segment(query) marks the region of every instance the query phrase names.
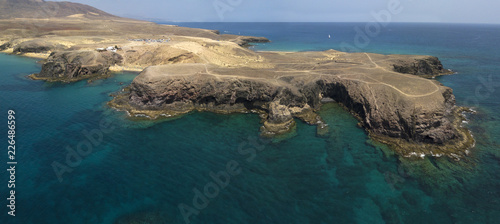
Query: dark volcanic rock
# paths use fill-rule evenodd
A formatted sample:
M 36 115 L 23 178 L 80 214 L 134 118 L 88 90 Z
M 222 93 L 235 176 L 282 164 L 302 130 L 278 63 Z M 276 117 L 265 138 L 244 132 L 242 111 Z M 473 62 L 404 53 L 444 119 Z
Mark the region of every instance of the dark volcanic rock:
M 34 79 L 42 79 L 50 81 L 61 81 L 68 82 L 91 78 L 104 77 L 109 74 L 109 67 L 115 64 L 120 63 L 122 59 L 121 56 L 115 53 L 107 52 L 83 51 L 72 51 L 68 52 L 62 51 L 64 52 L 58 52 L 52 53 L 43 65 L 40 73 L 35 75 Z
M 390 89 L 384 88 L 371 87 L 361 83 L 348 80 L 326 80 L 319 81 L 318 83 L 324 91 L 321 93 L 325 96 L 340 102 L 357 115 L 363 121 L 364 125 L 371 133 L 418 142 L 436 144 L 442 144 L 459 137 L 457 133 L 449 120 L 452 116 L 455 99 L 450 88 L 444 87 L 440 90 L 441 94 L 412 101 L 404 99 L 408 97 L 398 94 L 394 94 Z M 416 106 L 420 104 L 427 104 L 428 107 Z
M 283 105 L 276 101 L 269 104 L 269 115 L 268 119 L 270 123 L 277 124 L 284 123 L 288 122 L 293 119 L 292 115 L 290 111 L 287 106 Z
M 14 47 L 13 53 L 44 53 L 67 49 L 66 48 L 65 46 L 60 44 L 56 44 L 40 40 L 32 40 L 30 41 L 26 41 L 19 44 Z
M 270 40 L 264 37 L 260 37 L 242 36 L 230 35 L 224 34 L 226 35 L 221 35 L 221 37 L 226 37 L 234 38 L 234 40 L 232 40 L 241 46 L 249 46 L 251 42 L 252 43 L 266 43 L 270 42 Z
M 437 57 L 430 56 L 423 59 L 407 60 L 402 60 L 394 64 L 394 71 L 402 73 L 417 75 L 426 77 L 430 77 L 440 75 L 449 71 L 444 70 L 443 66 Z
M 156 66 L 146 68 L 135 80 L 130 86 L 131 94 L 129 98 L 131 104 L 138 108 L 146 110 L 164 110 L 179 111 L 192 110 L 195 106 L 199 108 L 205 108 L 218 111 L 225 111 L 230 112 L 236 110 L 255 108 L 262 108 L 261 105 L 266 102 L 270 102 L 280 92 L 280 87 L 264 82 L 257 80 L 241 80 L 237 79 L 227 80 L 222 80 L 215 76 L 204 73 L 205 69 L 204 65 L 200 64 L 174 64 L 176 65 Z
M 251 43 L 269 43 L 270 41 L 269 39 L 262 37 L 244 37 L 240 40 L 243 41 L 239 44 L 243 46 L 248 45 Z
M 264 122 L 262 128 L 261 126 L 262 135 L 266 136 L 270 136 L 282 134 L 289 132 L 294 125 L 295 125 L 295 121 L 293 119 L 292 114 L 288 106 L 282 105 L 277 101 L 269 103 L 268 116 Z
M 12 47 L 12 43 L 8 42 L 6 43 L 5 43 L 1 45 L 0 46 L 0 51 L 3 51 L 7 49 Z

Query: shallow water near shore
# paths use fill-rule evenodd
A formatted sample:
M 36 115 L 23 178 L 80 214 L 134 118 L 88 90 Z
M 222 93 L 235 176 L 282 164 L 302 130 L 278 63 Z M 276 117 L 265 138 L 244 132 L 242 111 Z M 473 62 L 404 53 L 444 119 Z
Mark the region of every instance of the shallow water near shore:
M 228 185 L 219 191 L 198 214 L 190 217 L 191 223 L 494 223 L 500 220 L 500 116 L 496 113 L 500 108 L 500 26 L 485 25 L 407 24 L 393 24 L 386 28 L 363 50 L 376 53 L 422 54 L 439 56 L 445 66 L 459 73 L 454 75 L 439 77 L 440 82 L 454 89 L 458 105 L 472 106 L 478 113 L 470 116 L 468 126 L 478 141 L 468 160 L 457 162 L 446 158 L 406 159 L 397 157 L 385 146 L 371 142 L 364 131 L 357 126 L 357 120 L 336 104 L 325 104 L 319 113 L 330 126 L 327 136 L 316 136 L 316 127 L 297 121 L 297 132 L 293 137 L 277 142 L 269 142 L 259 138 L 259 116 L 254 114 L 221 115 L 210 113 L 193 113 L 171 121 L 128 120 L 125 113 L 112 110 L 106 106 L 111 94 L 125 87 L 137 74 L 117 74 L 108 79 L 88 83 L 84 81 L 71 84 L 52 84 L 26 79 L 26 75 L 39 71 L 40 66 L 32 59 L 0 54 L 0 114 L 6 115 L 8 109 L 15 109 L 17 129 L 16 218 L 7 217 L 5 205 L 0 215 L 0 223 L 125 223 L 132 220 L 151 220 L 155 223 L 186 223 L 178 207 L 181 203 L 193 207 L 194 188 L 204 192 L 204 187 L 214 181 L 209 174 L 227 170 L 227 164 L 235 160 L 242 172 L 230 177 Z M 255 46 L 255 50 L 284 50 L 293 51 L 339 49 L 340 43 L 353 41 L 353 27 L 365 24 L 305 23 L 273 24 L 258 23 L 205 23 L 179 25 L 216 29 L 234 34 L 266 36 L 274 42 Z M 102 140 L 91 146 L 90 153 L 74 166 L 71 173 L 64 173 L 60 182 L 52 166 L 56 162 L 67 166 L 68 149 L 76 149 L 89 139 L 85 133 L 103 132 Z M 0 157 L 0 180 L 8 181 L 5 155 Z M 99 124 L 104 120 L 112 124 L 103 130 Z M 0 196 L 9 190 L 1 182 Z M 6 142 L 6 136 L 0 136 L 1 142 Z M 255 157 L 250 153 L 255 148 Z

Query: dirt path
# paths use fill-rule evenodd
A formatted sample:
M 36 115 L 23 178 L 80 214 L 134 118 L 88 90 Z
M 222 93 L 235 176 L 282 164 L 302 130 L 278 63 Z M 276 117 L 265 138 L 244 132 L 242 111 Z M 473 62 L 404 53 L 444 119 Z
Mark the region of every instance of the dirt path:
M 350 79 L 362 82 L 364 82 L 370 84 L 380 84 L 388 86 L 395 89 L 396 90 L 402 94 L 409 97 L 422 97 L 431 95 L 439 91 L 440 90 L 439 86 L 432 81 L 430 80 L 426 80 L 435 87 L 435 90 L 431 92 L 426 94 L 422 94 L 418 95 L 408 94 L 402 91 L 396 87 L 395 86 L 372 79 L 372 80 L 377 82 L 378 83 L 365 82 L 367 81 L 356 79 Z M 386 72 L 390 73 L 404 76 L 410 78 L 422 80 L 418 77 L 410 77 L 406 75 L 392 71 L 388 70 L 385 68 L 380 66 L 375 62 L 373 60 L 368 53 L 364 53 L 375 67 L 375 69 L 380 69 Z

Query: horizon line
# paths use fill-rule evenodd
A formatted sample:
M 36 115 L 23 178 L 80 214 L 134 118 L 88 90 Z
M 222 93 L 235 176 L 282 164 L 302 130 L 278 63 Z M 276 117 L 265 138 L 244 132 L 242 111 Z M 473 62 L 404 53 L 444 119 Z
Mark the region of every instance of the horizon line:
M 316 22 L 312 21 L 303 22 L 299 21 L 260 21 L 256 22 L 250 21 L 172 21 L 166 20 L 146 19 L 142 19 L 140 20 L 145 20 L 150 22 L 161 23 L 168 23 L 166 22 L 173 23 L 379 23 L 375 21 L 372 21 L 359 22 L 353 21 L 345 22 L 333 21 L 320 21 Z M 389 22 L 389 24 L 452 24 L 461 25 L 459 24 L 468 25 L 500 25 L 500 23 L 492 23 L 470 22 Z

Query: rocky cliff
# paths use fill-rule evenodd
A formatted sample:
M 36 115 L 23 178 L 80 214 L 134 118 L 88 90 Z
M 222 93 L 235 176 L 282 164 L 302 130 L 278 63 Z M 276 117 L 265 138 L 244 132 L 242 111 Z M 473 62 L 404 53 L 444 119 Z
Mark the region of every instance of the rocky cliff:
M 199 64 L 169 65 L 149 67 L 140 74 L 129 87 L 128 91 L 117 97 L 110 105 L 125 110 L 134 115 L 140 114 L 152 117 L 173 116 L 195 110 L 205 110 L 223 113 L 251 111 L 261 113 L 263 118 L 262 135 L 271 136 L 289 131 L 294 124 L 293 118 L 298 118 L 310 124 L 322 124 L 321 118 L 313 112 L 320 108 L 322 100 L 326 98 L 332 99 L 342 104 L 356 116 L 373 137 L 395 146 L 402 155 L 418 155 L 463 154 L 472 141 L 468 131 L 463 130 L 456 121 L 460 119 L 451 89 L 442 85 L 438 82 L 387 70 L 375 62 L 376 58 L 389 56 L 361 54 L 347 54 L 338 52 L 335 60 L 309 64 L 314 67 L 294 64 L 284 65 L 275 65 L 272 69 L 236 68 L 223 68 L 211 65 Z M 302 57 L 320 57 L 321 53 L 305 52 L 287 55 L 267 53 L 266 60 L 278 62 L 287 58 L 291 61 L 298 60 Z M 412 56 L 393 56 L 394 61 L 406 60 Z M 431 69 L 437 71 L 441 68 L 436 67 Z M 352 64 L 355 60 L 359 64 Z M 329 54 L 336 53 L 330 50 Z
M 452 74 L 451 70 L 445 70 L 443 66 L 437 57 L 426 57 L 426 58 L 410 60 L 403 60 L 399 61 L 393 65 L 395 71 L 397 72 L 410 74 L 417 75 L 424 77 L 429 78 L 444 74 Z
M 13 49 L 13 53 L 17 54 L 32 53 L 45 53 L 63 50 L 67 48 L 64 45 L 60 44 L 47 42 L 39 40 L 29 40 L 31 41 L 20 42 L 22 43 L 16 45 Z M 0 50 L 2 50 L 3 46 L 0 46 Z
M 121 55 L 111 52 L 81 51 L 62 51 L 52 53 L 43 63 L 41 72 L 37 74 L 33 74 L 31 78 L 52 81 L 57 81 L 68 82 L 94 78 L 102 78 L 109 74 L 109 67 L 113 65 L 121 63 L 123 59 Z

